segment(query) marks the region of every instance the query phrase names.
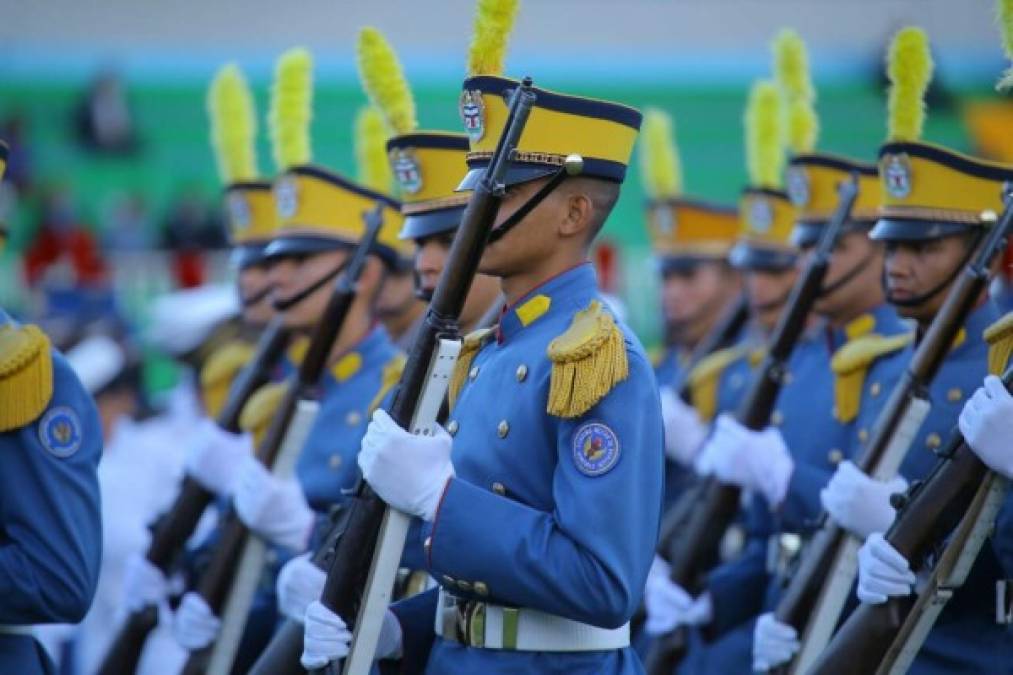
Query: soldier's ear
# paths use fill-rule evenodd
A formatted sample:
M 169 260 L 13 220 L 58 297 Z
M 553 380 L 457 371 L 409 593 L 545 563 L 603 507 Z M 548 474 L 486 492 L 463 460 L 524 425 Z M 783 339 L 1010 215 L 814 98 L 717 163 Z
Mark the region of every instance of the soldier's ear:
M 566 195 L 565 208 L 559 228 L 560 234 L 565 237 L 570 237 L 582 235 L 591 227 L 594 219 L 594 204 L 592 198 L 583 191 L 575 190 Z

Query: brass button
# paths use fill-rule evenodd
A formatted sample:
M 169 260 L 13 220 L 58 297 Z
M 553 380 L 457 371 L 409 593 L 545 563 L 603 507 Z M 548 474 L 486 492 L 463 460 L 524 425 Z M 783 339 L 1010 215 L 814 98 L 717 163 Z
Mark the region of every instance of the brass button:
M 479 581 L 475 581 L 473 585 L 474 592 L 481 596 L 488 596 L 489 592 L 488 586 L 483 582 Z
M 443 575 L 442 579 L 445 585 L 450 586 L 454 586 L 455 584 L 455 580 L 451 577 L 448 575 Z
M 342 458 L 337 454 L 332 454 L 329 458 L 328 463 L 331 469 L 336 469 L 340 466 L 342 462 Z
M 870 395 L 874 397 L 878 396 L 881 391 L 881 384 L 878 382 L 874 382 L 870 387 Z
M 427 554 L 431 551 L 432 543 L 432 537 L 428 535 L 424 541 L 424 549 Z
M 499 495 L 504 496 L 506 493 L 506 488 L 502 483 L 498 482 L 494 482 L 491 487 L 492 487 L 493 492 Z
M 858 431 L 858 439 L 863 443 L 867 441 L 869 437 L 869 433 L 868 433 L 867 429 L 863 428 Z
M 739 389 L 743 384 L 744 377 L 737 373 L 733 374 L 729 380 L 729 384 L 731 388 L 735 389 Z
M 357 411 L 352 411 L 347 414 L 346 419 L 347 425 L 351 426 L 355 426 L 360 424 L 362 420 L 362 415 Z
M 938 433 L 933 432 L 928 435 L 925 442 L 928 448 L 934 450 L 940 446 L 942 442 L 941 438 Z
M 528 369 L 526 365 L 522 364 L 517 367 L 516 373 L 516 378 L 518 382 L 523 382 L 526 378 L 528 373 Z
M 450 420 L 447 425 L 446 430 L 451 436 L 455 436 L 459 429 L 459 424 L 457 420 Z
M 500 438 L 504 438 L 508 435 L 509 431 L 509 425 L 506 420 L 502 420 L 498 425 L 497 432 Z
M 843 452 L 838 449 L 832 449 L 828 454 L 828 460 L 831 464 L 836 465 L 840 463 L 843 459 Z
M 471 592 L 472 588 L 472 584 L 465 580 L 458 580 L 456 586 L 462 591 L 467 592 Z
M 784 420 L 783 414 L 779 411 L 774 411 L 771 415 L 771 423 L 776 426 L 778 426 L 782 424 Z
M 958 402 L 963 399 L 963 394 L 961 389 L 957 388 L 950 388 L 947 393 L 947 399 L 951 402 Z
M 477 366 L 473 366 L 469 372 L 469 378 L 474 381 L 477 377 L 479 373 L 479 366 L 475 365 Z

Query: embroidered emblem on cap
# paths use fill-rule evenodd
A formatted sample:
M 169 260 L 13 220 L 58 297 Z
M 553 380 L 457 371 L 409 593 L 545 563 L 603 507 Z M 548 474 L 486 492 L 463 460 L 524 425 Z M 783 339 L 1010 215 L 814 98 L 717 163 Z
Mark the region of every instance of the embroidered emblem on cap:
M 464 90 L 460 96 L 459 107 L 464 129 L 472 142 L 478 142 L 484 135 L 485 130 L 484 123 L 484 103 L 480 90 Z
M 786 184 L 786 190 L 790 200 L 795 206 L 803 206 L 808 203 L 810 197 L 808 176 L 803 168 L 796 166 L 788 169 L 785 176 Z
M 227 204 L 230 225 L 234 231 L 243 231 L 249 228 L 251 220 L 251 211 L 247 200 L 244 195 L 237 193 L 232 193 L 228 195 Z
M 578 470 L 582 473 L 589 476 L 600 476 L 611 470 L 618 462 L 620 451 L 619 441 L 614 431 L 605 424 L 597 422 L 584 423 L 575 433 L 572 448 L 574 462 Z
M 673 209 L 664 204 L 659 206 L 655 210 L 655 222 L 658 233 L 666 235 L 671 235 L 675 232 L 677 223 L 675 214 Z
M 69 407 L 61 406 L 52 409 L 45 414 L 39 423 L 38 428 L 40 442 L 45 449 L 56 457 L 63 458 L 69 457 L 76 453 L 82 444 L 82 427 L 77 413 Z
M 280 179 L 274 188 L 274 194 L 277 212 L 281 218 L 290 218 L 295 215 L 298 207 L 298 200 L 297 187 L 294 179 L 287 177 Z
M 905 198 L 911 193 L 911 167 L 909 157 L 905 154 L 897 154 L 884 157 L 881 171 L 887 192 L 895 198 Z
M 770 203 L 765 199 L 761 197 L 754 197 L 751 201 L 748 210 L 749 223 L 752 230 L 763 235 L 769 231 L 773 221 L 773 209 Z
M 415 194 L 421 189 L 422 185 L 421 171 L 414 150 L 410 148 L 395 148 L 390 151 L 390 160 L 392 171 L 402 191 L 407 194 Z

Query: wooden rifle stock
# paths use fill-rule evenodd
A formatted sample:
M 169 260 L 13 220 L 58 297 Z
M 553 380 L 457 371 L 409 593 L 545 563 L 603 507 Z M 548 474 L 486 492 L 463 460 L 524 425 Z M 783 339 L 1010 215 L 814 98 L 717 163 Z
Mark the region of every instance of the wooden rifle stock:
M 193 533 L 203 513 L 214 497 L 212 493 L 188 475 L 183 481 L 178 495 L 170 508 L 156 523 L 146 555 L 147 560 L 167 576 L 186 542 Z M 279 318 L 274 318 L 260 335 L 254 355 L 240 372 L 230 389 L 228 397 L 216 421 L 219 427 L 232 433 L 239 433 L 239 418 L 244 405 L 252 394 L 269 380 L 270 374 L 280 360 L 288 343 L 289 335 Z M 157 606 L 151 605 L 129 614 L 114 638 L 97 672 L 101 675 L 118 675 L 135 672 L 147 638 L 158 622 Z
M 849 217 L 857 195 L 857 176 L 852 176 L 851 180 L 840 185 L 838 204 L 801 276 L 796 283 L 772 336 L 765 357 L 736 413 L 736 420 L 748 429 L 759 431 L 767 426 L 783 381 L 788 360 L 803 331 L 812 306 L 820 294 L 833 249 L 839 234 Z M 739 510 L 741 491 L 737 486 L 723 484 L 712 477 L 705 479 L 701 489 L 687 492 L 685 496 L 694 500 L 695 504 L 681 504 L 678 500 L 672 507 L 687 515 L 681 527 L 672 527 L 675 538 L 667 549 L 673 552 L 669 560 L 671 581 L 695 595 L 701 590 L 702 576 L 716 559 L 720 542 Z M 678 629 L 658 639 L 648 655 L 646 669 L 649 675 L 670 675 L 681 659 L 685 648 L 685 632 Z
M 944 302 L 921 339 L 906 369 L 876 421 L 869 443 L 855 462 L 859 470 L 878 479 L 892 479 L 906 451 L 905 447 L 897 447 L 897 437 L 913 434 L 917 429 L 910 429 L 915 405 L 927 406 L 928 387 L 948 354 L 955 338 L 987 286 L 989 279 L 989 265 L 1004 243 L 1013 221 L 1013 194 L 1007 185 L 1004 212 L 998 223 L 993 226 L 954 282 Z M 805 550 L 798 571 L 793 575 L 774 613 L 776 620 L 793 626 L 803 637 L 802 647 L 791 668 L 793 672 L 806 671 L 824 645 L 808 644 L 812 630 L 818 622 L 824 632 L 836 624 L 852 582 L 842 578 L 835 581 L 836 599 L 823 600 L 830 597 L 829 579 L 833 578 L 835 566 L 847 562 L 842 558 L 846 546 L 854 548 L 850 535 L 823 513 L 821 517 L 822 526 Z

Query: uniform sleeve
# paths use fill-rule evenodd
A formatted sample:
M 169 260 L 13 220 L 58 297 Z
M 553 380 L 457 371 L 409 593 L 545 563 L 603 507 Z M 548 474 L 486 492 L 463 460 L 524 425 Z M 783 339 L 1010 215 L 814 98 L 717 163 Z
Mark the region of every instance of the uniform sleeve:
M 30 425 L 0 435 L 0 452 L 4 456 L 0 468 L 0 579 L 0 623 L 78 622 L 83 618 L 89 607 L 95 590 L 101 555 L 101 518 L 97 468 L 102 448 L 102 433 L 95 405 L 61 356 L 54 355 L 54 395 L 46 412 Z M 52 442 L 47 443 L 47 434 L 57 433 L 66 438 L 67 427 L 47 429 L 47 415 L 55 412 L 69 415 L 62 420 L 76 420 L 80 443 L 73 452 L 63 456 L 74 444 L 51 448 Z
M 554 512 L 543 512 L 457 478 L 450 480 L 434 522 L 429 558 L 433 576 L 487 584 L 490 596 L 509 604 L 535 609 L 603 627 L 618 627 L 628 620 L 639 604 L 657 539 L 663 486 L 662 422 L 653 374 L 643 357 L 633 352 L 629 359 L 630 375 L 582 417 L 574 420 L 555 420 L 557 462 L 553 477 Z M 586 441 L 605 451 L 592 466 L 585 459 Z

